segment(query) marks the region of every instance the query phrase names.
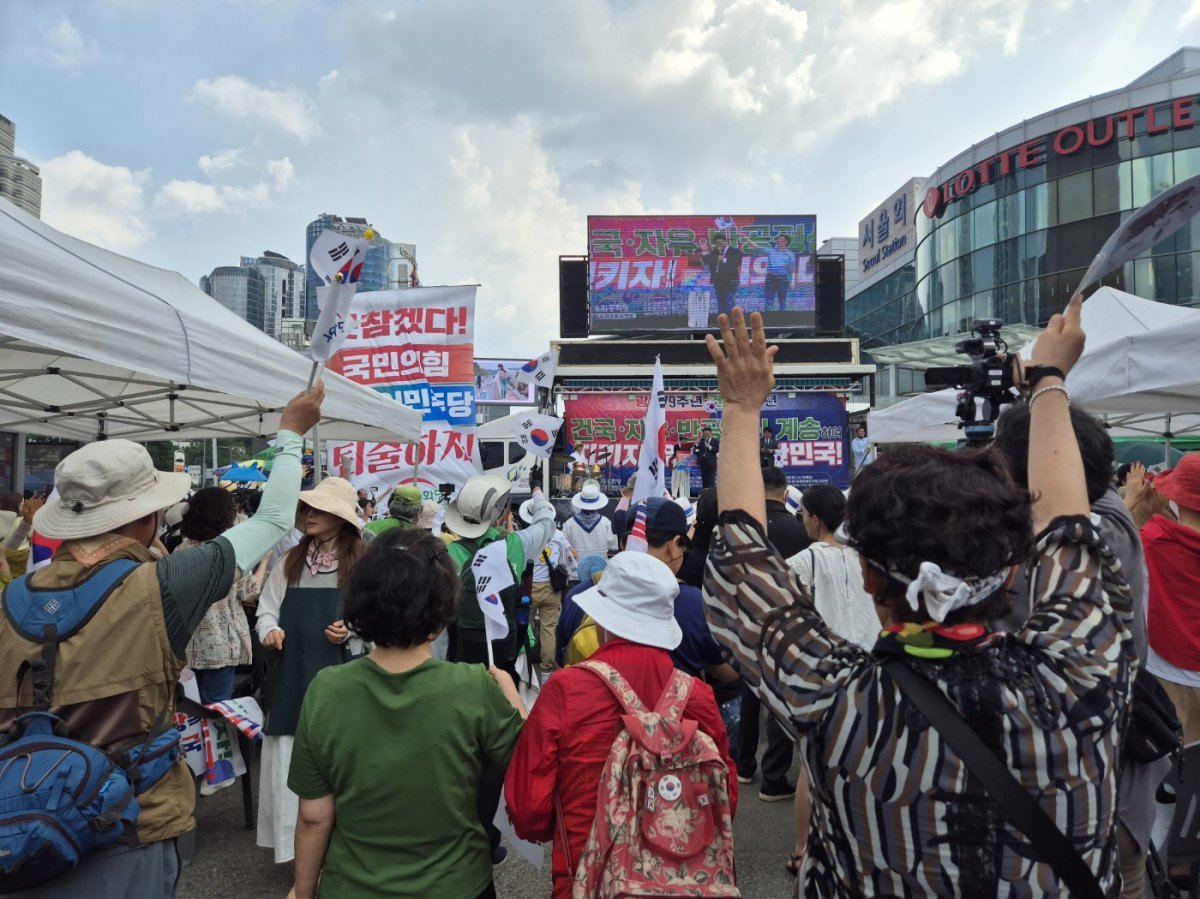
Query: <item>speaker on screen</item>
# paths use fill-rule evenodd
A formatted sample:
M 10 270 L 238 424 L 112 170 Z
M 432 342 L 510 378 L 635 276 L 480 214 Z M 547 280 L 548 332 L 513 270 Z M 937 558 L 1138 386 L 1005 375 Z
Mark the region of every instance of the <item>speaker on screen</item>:
M 833 335 L 843 335 L 845 322 L 844 256 L 817 256 L 816 317 L 816 332 L 820 334 Z
M 588 257 L 559 257 L 560 305 L 560 338 L 577 338 L 589 336 L 588 265 Z

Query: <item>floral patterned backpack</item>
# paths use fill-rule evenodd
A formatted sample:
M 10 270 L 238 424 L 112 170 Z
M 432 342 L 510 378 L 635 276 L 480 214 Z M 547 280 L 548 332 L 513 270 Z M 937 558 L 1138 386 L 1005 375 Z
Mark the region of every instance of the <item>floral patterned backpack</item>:
M 647 711 L 627 682 L 611 666 L 594 660 L 578 664 L 603 679 L 623 707 L 623 728 L 614 742 L 601 776 L 595 819 L 573 883 L 573 899 L 631 899 L 635 897 L 741 897 L 736 885 L 727 767 L 711 737 L 699 730 L 697 722 L 682 717 L 694 678 L 675 670 L 653 712 Z

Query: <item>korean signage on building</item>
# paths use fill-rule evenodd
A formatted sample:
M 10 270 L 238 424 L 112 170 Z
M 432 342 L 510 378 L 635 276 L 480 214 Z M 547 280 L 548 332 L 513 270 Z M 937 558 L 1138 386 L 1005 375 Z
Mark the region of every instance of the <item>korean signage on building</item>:
M 789 483 L 802 488 L 819 483 L 831 483 L 844 490 L 849 484 L 847 416 L 844 400 L 835 394 L 791 394 L 779 392 L 771 394 L 761 412 L 761 421 L 770 425 L 778 444 L 775 462 L 786 470 Z M 573 449 L 599 468 L 604 488 L 612 490 L 624 484 L 636 471 L 649 392 L 636 394 L 584 394 L 568 396 L 565 403 L 566 439 Z M 719 395 L 667 392 L 666 398 L 668 463 L 690 468 L 693 496 L 701 489 L 700 473 L 690 453 L 706 425 L 719 440 L 722 422 Z
M 916 247 L 915 215 L 922 199 L 922 192 L 927 182 L 925 178 L 912 178 L 859 223 L 858 237 L 859 243 L 859 281 L 874 277 L 885 271 Z
M 1200 98 L 1188 96 L 1156 105 L 1137 107 L 1082 123 L 1066 126 L 1051 134 L 1040 136 L 1006 149 L 963 170 L 939 185 L 929 185 L 923 200 L 923 212 L 929 219 L 941 216 L 950 205 L 997 179 L 1045 164 L 1049 155 L 1066 157 L 1074 155 L 1086 148 L 1104 147 L 1119 139 L 1132 140 L 1140 132 L 1151 136 L 1194 127 L 1198 122 L 1193 105 Z

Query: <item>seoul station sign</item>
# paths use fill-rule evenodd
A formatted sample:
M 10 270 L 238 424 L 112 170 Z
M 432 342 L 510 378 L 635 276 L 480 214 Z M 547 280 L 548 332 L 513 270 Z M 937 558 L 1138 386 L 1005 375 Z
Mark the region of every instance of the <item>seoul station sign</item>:
M 1117 138 L 1117 122 L 1124 121 L 1126 139 L 1133 139 L 1138 118 L 1145 118 L 1147 134 L 1152 135 L 1191 128 L 1198 123 L 1193 117 L 1193 104 L 1199 97 L 1184 97 L 1171 101 L 1170 110 L 1156 110 L 1155 105 L 1141 106 L 1118 113 L 1108 115 L 1080 124 L 1067 126 L 1050 135 L 1035 138 L 991 156 L 962 171 L 939 185 L 930 186 L 921 207 L 928 218 L 940 217 L 949 205 L 969 195 L 981 187 L 1015 172 L 1043 165 L 1050 153 L 1060 156 L 1072 156 L 1086 148 L 1105 147 Z

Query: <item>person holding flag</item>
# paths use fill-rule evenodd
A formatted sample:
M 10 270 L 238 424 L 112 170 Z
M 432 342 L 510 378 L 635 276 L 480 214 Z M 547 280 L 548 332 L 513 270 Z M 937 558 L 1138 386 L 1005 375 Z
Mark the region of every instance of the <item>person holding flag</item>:
M 518 584 L 527 564 L 549 541 L 555 529 L 554 507 L 544 499 L 540 488 L 535 488 L 529 508 L 530 526 L 517 533 L 512 532 L 509 499 L 512 485 L 502 478 L 486 475 L 469 478 L 445 513 L 445 525 L 461 538 L 447 546 L 461 585 L 458 619 L 450 628 L 449 661 L 496 666 L 516 680 L 517 633 L 516 612 L 520 600 Z M 500 844 L 500 833 L 492 823 L 501 798 L 503 770 L 487 769 L 481 777 L 478 799 L 479 817 L 489 837 L 493 862 L 498 864 L 507 854 Z

